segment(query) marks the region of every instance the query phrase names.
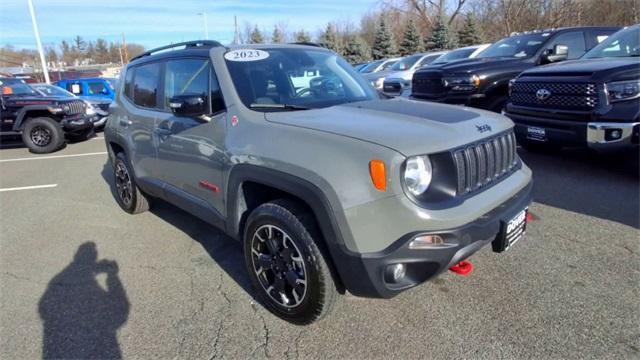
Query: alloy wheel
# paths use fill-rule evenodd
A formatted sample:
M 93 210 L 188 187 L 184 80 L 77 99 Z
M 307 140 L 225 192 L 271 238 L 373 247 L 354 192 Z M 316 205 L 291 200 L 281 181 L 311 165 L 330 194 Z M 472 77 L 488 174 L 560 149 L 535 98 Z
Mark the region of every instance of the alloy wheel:
M 42 126 L 36 126 L 30 131 L 30 136 L 31 140 L 36 146 L 43 147 L 48 146 L 51 141 L 52 135 L 50 130 Z
M 115 175 L 115 181 L 117 193 L 120 199 L 127 207 L 131 205 L 132 201 L 132 185 L 131 180 L 126 167 L 121 161 L 116 164 Z
M 280 305 L 289 308 L 295 307 L 301 304 L 305 297 L 307 290 L 307 274 L 301 251 L 285 231 L 275 225 L 263 225 L 254 232 L 251 242 L 252 260 L 253 269 L 262 287 L 271 299 Z

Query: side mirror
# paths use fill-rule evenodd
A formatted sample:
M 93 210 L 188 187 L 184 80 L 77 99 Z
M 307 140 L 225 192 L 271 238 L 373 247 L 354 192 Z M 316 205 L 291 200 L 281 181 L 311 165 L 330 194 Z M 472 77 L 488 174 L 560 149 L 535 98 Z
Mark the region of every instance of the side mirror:
M 171 98 L 169 102 L 169 106 L 174 114 L 177 116 L 190 117 L 195 117 L 203 115 L 207 112 L 205 98 L 201 95 L 178 95 Z
M 553 48 L 548 50 L 543 54 L 542 59 L 542 63 L 544 64 L 562 61 L 567 60 L 569 51 L 569 49 L 567 45 L 556 44 Z

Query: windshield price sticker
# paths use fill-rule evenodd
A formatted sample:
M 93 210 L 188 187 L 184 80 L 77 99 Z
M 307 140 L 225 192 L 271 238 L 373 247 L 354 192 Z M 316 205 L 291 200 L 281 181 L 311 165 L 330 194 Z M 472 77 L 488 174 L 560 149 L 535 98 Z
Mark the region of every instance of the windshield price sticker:
M 245 62 L 250 61 L 256 61 L 265 59 L 269 57 L 269 53 L 265 51 L 256 49 L 237 49 L 239 50 L 234 50 L 227 52 L 224 56 L 225 59 L 231 61 Z

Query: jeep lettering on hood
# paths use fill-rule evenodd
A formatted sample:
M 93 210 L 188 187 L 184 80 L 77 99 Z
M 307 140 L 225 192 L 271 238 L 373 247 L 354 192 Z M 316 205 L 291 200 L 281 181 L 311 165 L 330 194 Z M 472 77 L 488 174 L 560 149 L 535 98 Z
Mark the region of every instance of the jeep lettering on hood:
M 461 107 L 456 107 L 397 98 L 385 101 L 368 101 L 345 104 L 327 108 L 297 112 L 295 117 L 285 112 L 277 112 L 265 113 L 266 119 L 272 122 L 301 127 L 354 138 L 391 148 L 407 156 L 428 153 L 435 153 L 451 149 L 453 138 L 459 146 L 471 143 L 506 130 L 512 127 L 511 123 L 505 118 L 492 113 L 476 109 Z M 478 131 L 479 126 L 484 131 Z

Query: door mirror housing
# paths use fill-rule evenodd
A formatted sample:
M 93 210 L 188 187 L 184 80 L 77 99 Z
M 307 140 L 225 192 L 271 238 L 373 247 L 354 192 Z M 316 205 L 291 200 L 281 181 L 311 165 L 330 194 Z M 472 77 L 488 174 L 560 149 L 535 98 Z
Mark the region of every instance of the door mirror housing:
M 177 116 L 190 117 L 197 117 L 206 114 L 207 110 L 206 102 L 204 96 L 200 95 L 178 95 L 170 98 L 169 105 L 173 114 Z
M 545 64 L 563 61 L 568 59 L 569 49 L 567 45 L 557 44 L 552 49 L 548 49 L 542 56 L 542 63 Z

